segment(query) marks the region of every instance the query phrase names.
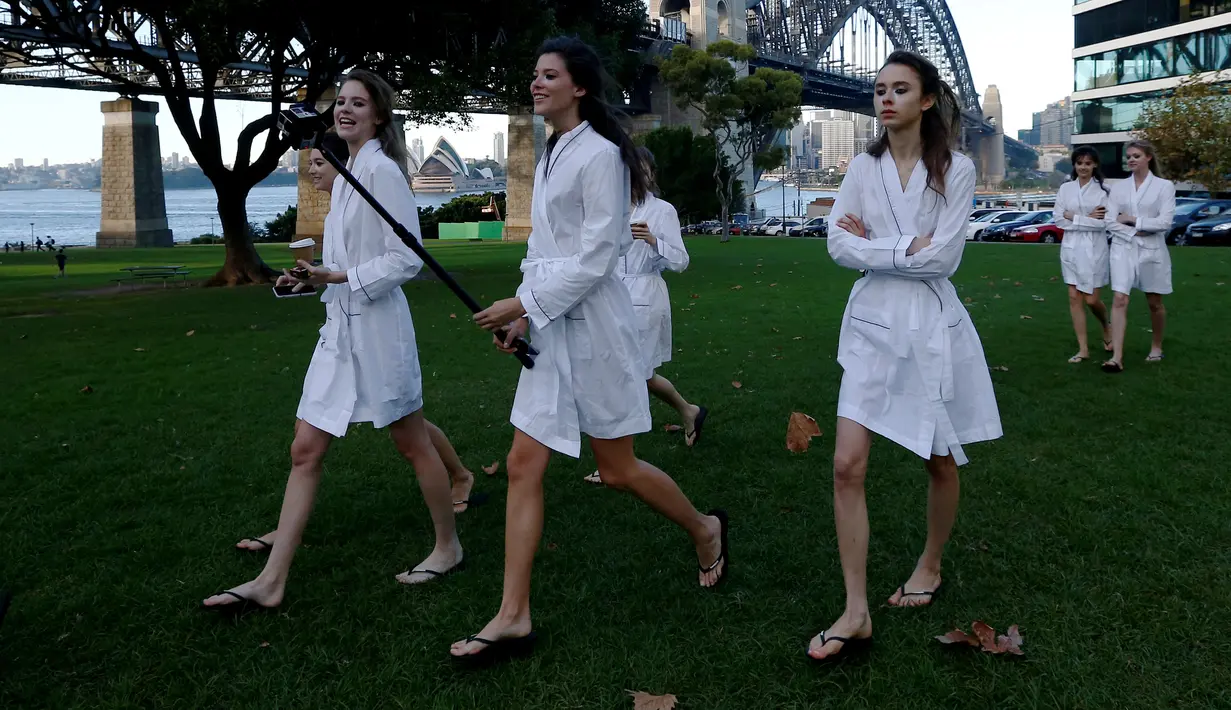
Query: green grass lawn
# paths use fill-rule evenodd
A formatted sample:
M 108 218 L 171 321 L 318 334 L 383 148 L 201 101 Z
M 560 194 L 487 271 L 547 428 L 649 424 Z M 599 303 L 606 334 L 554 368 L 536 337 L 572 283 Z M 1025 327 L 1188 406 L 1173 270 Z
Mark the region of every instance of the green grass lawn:
M 218 246 L 135 252 L 71 250 L 67 280 L 55 281 L 51 256 L 31 253 L 0 257 L 0 436 L 0 585 L 17 593 L 0 635 L 0 708 L 631 708 L 625 689 L 677 694 L 681 708 L 1227 707 L 1231 702 L 1227 598 L 1231 583 L 1231 506 L 1227 490 L 1231 250 L 1176 249 L 1166 362 L 1147 367 L 1148 319 L 1141 295 L 1132 303 L 1126 372 L 1117 378 L 1065 360 L 1075 351 L 1056 247 L 970 244 L 956 280 L 979 329 L 993 371 L 1006 437 L 967 448 L 962 509 L 946 561 L 946 588 L 933 607 L 913 611 L 874 607 L 908 577 L 925 538 L 925 476 L 920 461 L 888 442 L 876 442 L 869 474 L 870 581 L 877 646 L 867 661 L 820 669 L 806 662 L 804 644 L 842 611 L 842 583 L 831 512 L 831 438 L 840 372 L 835 356 L 838 323 L 854 274 L 831 263 L 823 241 L 694 239 L 691 270 L 668 279 L 674 296 L 676 360 L 662 370 L 688 398 L 711 408 L 705 439 L 694 451 L 660 429 L 674 413 L 655 402 L 655 431 L 638 439 L 638 453 L 671 473 L 700 508 L 726 507 L 732 515 L 733 578 L 716 594 L 696 588 L 695 557 L 685 535 L 633 499 L 580 481 L 594 462 L 555 458 L 548 473 L 546 529 L 534 580 L 535 625 L 544 637 L 534 657 L 479 674 L 456 671 L 447 660 L 448 644 L 481 628 L 498 606 L 501 585 L 505 479 L 478 472 L 507 453 L 517 363 L 495 351 L 444 286 L 432 280 L 408 284 L 424 372 L 428 416 L 445 430 L 494 500 L 459 518 L 469 567 L 441 582 L 408 589 L 392 579 L 431 547 L 430 522 L 411 473 L 382 432 L 359 425 L 329 453 L 322 491 L 280 613 L 228 622 L 196 610 L 200 598 L 255 576 L 265 558 L 231 549 L 235 540 L 273 528 L 285 482 L 294 412 L 323 311 L 316 299 L 275 299 L 267 287 L 95 293 L 124 265 L 183 263 L 205 278 L 222 260 Z M 441 261 L 484 303 L 513 294 L 522 245 L 433 245 Z M 932 637 L 979 619 L 999 629 L 1020 624 L 1026 656 L 1013 659 L 940 646 Z M 803 455 L 784 447 L 787 420 L 794 409 L 816 416 L 825 434 Z M 283 265 L 285 247 L 268 247 L 271 263 Z

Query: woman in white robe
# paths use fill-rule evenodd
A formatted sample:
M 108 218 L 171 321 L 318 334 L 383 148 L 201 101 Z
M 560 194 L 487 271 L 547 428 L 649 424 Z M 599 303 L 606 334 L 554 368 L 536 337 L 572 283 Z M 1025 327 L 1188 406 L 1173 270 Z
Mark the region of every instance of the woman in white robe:
M 327 316 L 305 378 L 291 449 L 292 466 L 274 540 L 265 567 L 256 579 L 203 600 L 203 608 L 231 612 L 278 607 L 283 599 L 290 566 L 302 538 L 319 483 L 323 458 L 334 437 L 344 436 L 351 423 L 370 422 L 377 428 L 388 427 L 396 448 L 412 465 L 432 518 L 436 538 L 433 552 L 419 565 L 397 577 L 404 583 L 424 583 L 448 573 L 461 563 L 464 554 L 456 533 L 448 475 L 424 425 L 421 378 L 412 320 L 401 285 L 415 276 L 423 263 L 348 183 L 337 179 L 333 187 L 320 268 L 300 260 L 301 272 L 286 272 L 277 285 L 308 283 L 328 286 L 322 296 Z M 383 79 L 365 71 L 352 71 L 338 93 L 334 113 L 338 136 L 346 141 L 352 157 L 348 168 L 392 216 L 417 235 L 419 229 L 416 205 L 405 174 L 406 150 L 393 116 L 394 91 Z
M 1063 278 L 1068 287 L 1070 313 L 1078 344 L 1078 352 L 1069 359 L 1069 363 L 1076 364 L 1089 359 L 1086 307 L 1096 317 L 1102 327 L 1103 350 L 1111 351 L 1110 323 L 1107 310 L 1099 295 L 1099 288 L 1107 285 L 1110 277 L 1107 226 L 1107 208 L 1110 190 L 1105 187 L 1097 151 L 1090 146 L 1081 146 L 1074 150 L 1071 157 L 1073 168 L 1072 179 L 1061 186 L 1058 191 L 1054 208 L 1054 223 L 1064 231 L 1060 254 Z
M 962 445 L 1000 437 L 1001 427 L 990 376 L 977 332 L 950 279 L 960 264 L 975 187 L 975 167 L 967 157 L 951 151 L 959 118 L 956 98 L 930 61 L 910 52 L 893 52 L 876 78 L 873 105 L 887 133 L 851 163 L 830 217 L 828 249 L 836 263 L 865 273 L 853 286 L 843 318 L 837 358 L 844 371 L 839 394 L 834 467 L 834 512 L 846 591 L 844 615 L 809 643 L 807 654 L 817 662 L 846 656 L 871 644 L 872 630 L 866 587 L 866 564 L 869 529 L 864 487 L 872 432 L 888 438 L 924 459 L 929 478 L 927 543 L 912 575 L 888 600 L 891 606 L 913 607 L 930 603 L 940 584 L 940 559 L 956 516 L 959 490 L 957 467 L 967 461 Z
M 508 338 L 495 344 L 506 352 L 513 339 L 526 333 L 539 352 L 533 368 L 522 370 L 510 419 L 516 430 L 507 460 L 508 479 L 504 590 L 500 611 L 481 631 L 452 645 L 451 655 L 467 662 L 488 662 L 531 650 L 533 639 L 529 602 L 531 570 L 543 527 L 543 477 L 552 451 L 578 458 L 582 434 L 587 434 L 604 483 L 630 491 L 688 532 L 697 553 L 700 585 L 711 588 L 728 576 L 726 514 L 718 509 L 703 516 L 665 473 L 634 456 L 632 436 L 651 429 L 645 363 L 638 339 L 633 301 L 617 273 L 617 261 L 632 247 L 629 213 L 632 201 L 643 199 L 649 183 L 630 139 L 606 103 L 601 61 L 590 47 L 573 38 L 556 38 L 542 45 L 531 88 L 535 113 L 545 117 L 555 129 L 535 173 L 531 233 L 517 296 L 499 301 L 474 317 L 489 332 L 508 327 Z
M 677 410 L 682 420 L 685 443 L 689 448 L 699 441 L 708 413 L 707 408 L 689 403 L 668 379 L 657 373 L 657 369 L 671 360 L 672 346 L 671 302 L 667 285 L 662 276 L 663 271 L 682 272 L 689 266 L 689 256 L 683 240 L 678 216 L 675 207 L 650 192 L 643 201 L 633 205 L 631 219 L 633 246 L 618 260 L 617 273 L 630 292 L 636 317 L 641 350 L 648 371 L 647 384 L 650 393 Z M 637 151 L 643 162 L 646 173 L 654 180 L 655 164 L 652 152 L 641 146 Z M 602 484 L 600 472 L 594 471 L 583 480 L 597 484 Z
M 1145 140 L 1133 140 L 1126 145 L 1125 154 L 1131 175 L 1113 186 L 1111 194 L 1113 216 L 1110 230 L 1113 238 L 1110 256 L 1111 285 L 1113 290 L 1112 325 L 1113 356 L 1101 366 L 1106 373 L 1123 372 L 1123 352 L 1130 292 L 1135 288 L 1145 292 L 1152 324 L 1152 344 L 1146 362 L 1160 362 L 1163 358 L 1163 340 L 1167 315 L 1161 296 L 1172 293 L 1171 262 L 1165 238 L 1172 225 L 1176 207 L 1175 184 L 1156 175 L 1156 161 L 1154 147 Z

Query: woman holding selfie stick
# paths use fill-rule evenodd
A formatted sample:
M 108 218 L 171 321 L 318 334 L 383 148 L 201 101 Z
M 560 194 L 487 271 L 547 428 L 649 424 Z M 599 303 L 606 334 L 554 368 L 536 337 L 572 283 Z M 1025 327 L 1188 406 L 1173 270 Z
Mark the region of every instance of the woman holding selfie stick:
M 551 121 L 554 131 L 535 173 L 531 233 L 522 266 L 523 280 L 516 296 L 499 301 L 473 317 L 488 332 L 508 328 L 507 338 L 494 344 L 508 353 L 513 338 L 527 334 L 540 353 L 533 369 L 522 370 L 510 419 L 515 428 L 509 458 L 503 594 L 498 614 L 477 633 L 454 643 L 449 652 L 465 662 L 490 662 L 529 652 L 534 641 L 530 610 L 530 578 L 544 520 L 543 479 L 552 451 L 578 458 L 582 434 L 588 435 L 604 483 L 631 492 L 688 533 L 696 554 L 699 586 L 714 587 L 729 575 L 726 514 L 719 510 L 702 515 L 667 474 L 635 456 L 632 437 L 651 428 L 645 362 L 641 353 L 632 298 L 616 272 L 618 259 L 631 248 L 630 206 L 644 199 L 650 182 L 632 142 L 605 99 L 602 64 L 592 48 L 573 38 L 556 38 L 542 45 L 531 86 L 535 113 Z
M 452 571 L 463 561 L 463 550 L 457 536 L 448 475 L 424 424 L 421 376 L 412 320 L 402 287 L 424 264 L 347 181 L 334 181 L 331 202 L 332 225 L 319 268 L 300 260 L 306 279 L 285 273 L 277 283 L 325 285 L 326 321 L 305 378 L 291 450 L 292 467 L 275 536 L 265 567 L 256 579 L 205 599 L 203 608 L 224 611 L 275 608 L 282 602 L 289 570 L 313 504 L 324 457 L 334 437 L 344 436 L 351 423 L 368 422 L 379 428 L 388 427 L 396 448 L 412 465 L 434 524 L 435 546 L 425 560 L 397 577 L 402 583 L 426 583 Z M 351 172 L 396 219 L 415 233 L 419 232 L 417 209 L 404 172 L 407 161 L 405 145 L 393 119 L 394 90 L 379 76 L 361 70 L 350 73 L 337 96 L 334 112 L 337 134 L 348 144 Z

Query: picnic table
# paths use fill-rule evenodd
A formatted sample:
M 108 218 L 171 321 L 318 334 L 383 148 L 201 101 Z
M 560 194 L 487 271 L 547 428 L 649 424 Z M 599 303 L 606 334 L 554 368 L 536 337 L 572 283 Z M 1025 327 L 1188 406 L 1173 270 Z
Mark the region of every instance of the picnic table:
M 137 283 L 152 279 L 162 279 L 164 288 L 166 287 L 167 281 L 178 276 L 186 284 L 186 276 L 192 272 L 183 265 L 163 265 L 159 266 L 132 266 L 120 268 L 120 272 L 126 272 L 126 276 L 110 279 L 117 283 L 117 287 L 121 287 L 126 283 Z

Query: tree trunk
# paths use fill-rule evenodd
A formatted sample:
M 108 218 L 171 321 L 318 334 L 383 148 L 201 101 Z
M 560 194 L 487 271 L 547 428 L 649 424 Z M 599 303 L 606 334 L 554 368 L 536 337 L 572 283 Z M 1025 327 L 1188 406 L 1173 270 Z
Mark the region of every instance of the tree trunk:
M 225 248 L 225 260 L 220 270 L 206 282 L 206 286 L 232 286 L 250 284 L 268 283 L 276 279 L 278 272 L 265 264 L 253 245 L 248 228 L 246 208 L 247 190 L 229 189 L 216 185 L 218 214 L 222 225 Z

